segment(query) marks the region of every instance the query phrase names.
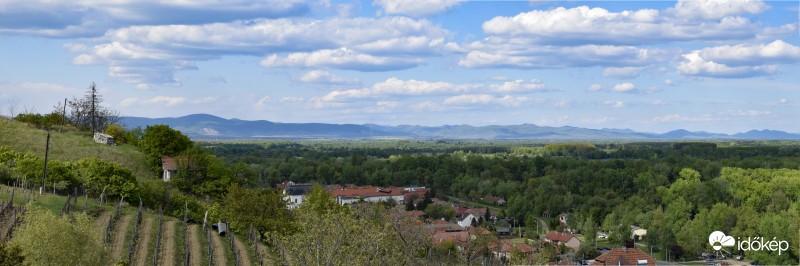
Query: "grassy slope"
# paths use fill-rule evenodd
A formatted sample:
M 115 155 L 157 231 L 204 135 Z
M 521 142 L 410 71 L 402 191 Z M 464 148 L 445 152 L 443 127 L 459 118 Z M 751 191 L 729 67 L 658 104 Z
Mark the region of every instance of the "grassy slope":
M 50 153 L 48 158 L 63 161 L 76 161 L 89 157 L 98 157 L 104 160 L 114 162 L 132 170 L 135 175 L 140 179 L 157 177 L 150 171 L 144 156 L 135 146 L 126 145 L 111 146 L 95 143 L 90 135 L 78 131 L 73 128 L 66 127 L 63 134 L 55 130 L 51 131 Z M 8 146 L 13 150 L 20 152 L 29 153 L 43 158 L 45 153 L 46 131 L 32 127 L 27 124 L 10 120 L 0 117 L 0 146 Z

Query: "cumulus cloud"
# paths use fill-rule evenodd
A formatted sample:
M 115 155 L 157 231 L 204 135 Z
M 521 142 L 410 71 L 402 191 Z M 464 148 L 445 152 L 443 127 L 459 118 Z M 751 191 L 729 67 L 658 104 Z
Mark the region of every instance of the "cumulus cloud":
M 319 84 L 336 85 L 352 85 L 360 83 L 357 79 L 351 79 L 338 76 L 325 71 L 318 70 L 314 70 L 305 73 L 299 76 L 294 77 L 293 79 L 298 82 Z
M 524 37 L 536 43 L 545 44 L 577 45 L 582 44 L 605 44 L 628 45 L 660 43 L 664 42 L 698 40 L 718 40 L 739 39 L 754 36 L 758 27 L 746 18 L 725 16 L 721 20 L 688 21 L 679 19 L 663 14 L 660 10 L 646 9 L 630 11 L 614 12 L 601 8 L 592 8 L 585 6 L 571 8 L 560 7 L 548 10 L 535 10 L 519 14 L 512 17 L 496 17 L 484 23 L 482 27 L 485 33 L 494 35 Z M 706 1 L 687 1 L 691 2 L 708 2 Z
M 666 114 L 668 115 L 659 116 L 655 117 L 650 121 L 658 123 L 665 123 L 686 122 L 706 122 L 714 120 L 710 114 L 706 114 L 695 116 L 686 116 L 678 114 Z
M 522 80 L 508 81 L 501 84 L 490 85 L 495 91 L 503 93 L 521 93 L 526 92 L 545 91 L 546 89 L 545 85 L 539 80 L 534 79 L 529 81 Z
M 486 94 L 467 94 L 450 97 L 445 99 L 443 103 L 446 105 L 489 105 L 493 104 L 498 105 L 502 105 L 508 107 L 515 107 L 523 104 L 528 101 L 528 98 L 523 96 L 515 97 L 508 95 L 501 97 L 496 97 L 492 95 Z
M 144 105 L 157 105 L 170 107 L 185 103 L 188 100 L 184 97 L 176 96 L 154 96 L 154 97 L 143 100 L 139 102 Z
M 663 81 L 664 85 L 671 86 L 677 85 L 676 84 L 673 80 L 669 79 L 666 79 Z
M 636 92 L 636 88 L 634 84 L 629 82 L 625 82 L 627 83 L 620 83 L 615 85 L 613 89 L 614 92 L 618 92 L 631 93 Z
M 260 64 L 265 67 L 325 67 L 366 71 L 383 71 L 410 68 L 424 63 L 424 57 L 438 55 L 443 48 L 448 32 L 426 20 L 417 20 L 401 17 L 386 17 L 382 18 L 334 18 L 323 20 L 299 19 L 259 19 L 197 25 L 134 26 L 110 31 L 100 38 L 93 39 L 86 43 L 66 45 L 71 51 L 81 53 L 72 60 L 74 64 L 97 65 L 107 65 L 111 76 L 128 83 L 141 84 L 181 84 L 173 77 L 176 71 L 196 69 L 195 62 L 215 59 L 228 55 L 267 55 Z
M 760 0 L 707 0 L 703 1 L 689 0 L 679 0 L 674 7 L 667 11 L 675 14 L 676 16 L 694 19 L 720 19 L 725 17 L 746 14 L 758 14 L 768 9 L 768 6 Z
M 696 50 L 683 55 L 683 60 L 677 67 L 679 73 L 691 76 L 701 76 L 721 78 L 741 78 L 777 74 L 779 64 L 791 64 L 800 62 L 800 47 L 779 40 L 766 44 L 742 44 L 734 46 L 727 45 Z
M 661 50 L 653 49 L 639 48 L 631 46 L 590 45 L 572 46 L 544 46 L 532 45 L 523 39 L 488 38 L 481 41 L 474 42 L 463 46 L 469 51 L 459 62 L 460 66 L 471 68 L 483 68 L 498 67 L 526 69 L 607 66 L 617 67 L 646 65 L 655 62 L 665 60 L 665 55 Z
M 459 4 L 462 0 L 375 0 L 372 4 L 381 8 L 387 14 L 401 14 L 413 16 L 427 16 L 447 11 Z
M 11 0 L 0 3 L 0 33 L 5 33 L 52 37 L 92 37 L 101 35 L 109 29 L 134 25 L 199 24 L 258 18 L 273 18 L 306 14 L 312 5 L 303 0 L 268 0 L 260 1 L 244 0 L 222 1 L 168 1 L 154 0 L 132 1 L 56 0 Z
M 377 83 L 372 86 L 367 88 L 346 90 L 339 90 L 333 91 L 322 97 L 321 100 L 330 102 L 343 101 L 355 98 L 377 97 L 388 96 L 414 96 L 427 95 L 446 94 L 463 93 L 475 87 L 468 85 L 456 84 L 445 82 L 433 82 L 414 80 L 403 80 L 393 77 L 381 82 Z

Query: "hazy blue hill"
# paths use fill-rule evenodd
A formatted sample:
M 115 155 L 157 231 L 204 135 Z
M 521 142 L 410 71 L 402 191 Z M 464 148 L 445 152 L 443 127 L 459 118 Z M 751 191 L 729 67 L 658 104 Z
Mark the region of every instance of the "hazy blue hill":
M 795 134 L 772 130 L 753 130 L 732 135 L 699 131 L 691 131 L 680 129 L 660 134 L 638 132 L 628 129 L 591 129 L 568 126 L 557 127 L 539 126 L 534 124 L 481 126 L 463 125 L 426 126 L 410 125 L 389 126 L 373 124 L 358 125 L 354 124 L 294 123 L 280 123 L 262 120 L 254 121 L 235 119 L 226 119 L 206 114 L 196 114 L 173 118 L 122 117 L 122 121 L 127 128 L 159 124 L 165 124 L 181 131 L 194 139 L 233 139 L 278 138 L 298 139 L 313 138 L 341 138 L 354 139 L 377 138 L 442 139 L 523 139 L 573 140 L 661 140 L 744 139 L 800 139 L 800 134 Z

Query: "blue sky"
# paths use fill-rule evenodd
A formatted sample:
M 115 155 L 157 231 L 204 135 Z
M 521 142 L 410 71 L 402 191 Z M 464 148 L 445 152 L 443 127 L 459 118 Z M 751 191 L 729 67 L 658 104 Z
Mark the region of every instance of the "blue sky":
M 81 96 L 92 81 L 98 84 L 105 104 L 127 116 L 172 117 L 204 112 L 227 118 L 284 122 L 365 123 L 390 125 L 519 124 L 597 128 L 628 128 L 640 131 L 663 132 L 679 128 L 729 133 L 766 128 L 800 133 L 800 34 L 798 1 L 719 0 L 651 1 L 469 1 L 447 0 L 289 1 L 278 0 L 178 1 L 12 0 L 0 3 L 0 111 L 7 116 L 12 103 L 20 109 L 48 112 L 64 97 Z

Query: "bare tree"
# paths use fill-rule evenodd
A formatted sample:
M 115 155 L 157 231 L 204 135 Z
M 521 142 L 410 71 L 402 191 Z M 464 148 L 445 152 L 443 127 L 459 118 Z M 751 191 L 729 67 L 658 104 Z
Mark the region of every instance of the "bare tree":
M 74 97 L 67 102 L 68 111 L 66 115 L 68 122 L 83 130 L 91 130 L 95 132 L 101 131 L 111 124 L 115 124 L 119 122 L 119 112 L 105 107 L 101 105 L 102 101 L 102 96 L 98 93 L 96 84 L 92 83 L 83 98 L 78 98 Z M 54 106 L 55 110 L 60 113 L 62 108 L 59 104 Z
M 18 104 L 15 99 L 10 99 L 8 102 L 8 108 L 7 106 L 10 116 L 10 118 L 14 118 L 16 115 L 17 110 L 18 108 Z

